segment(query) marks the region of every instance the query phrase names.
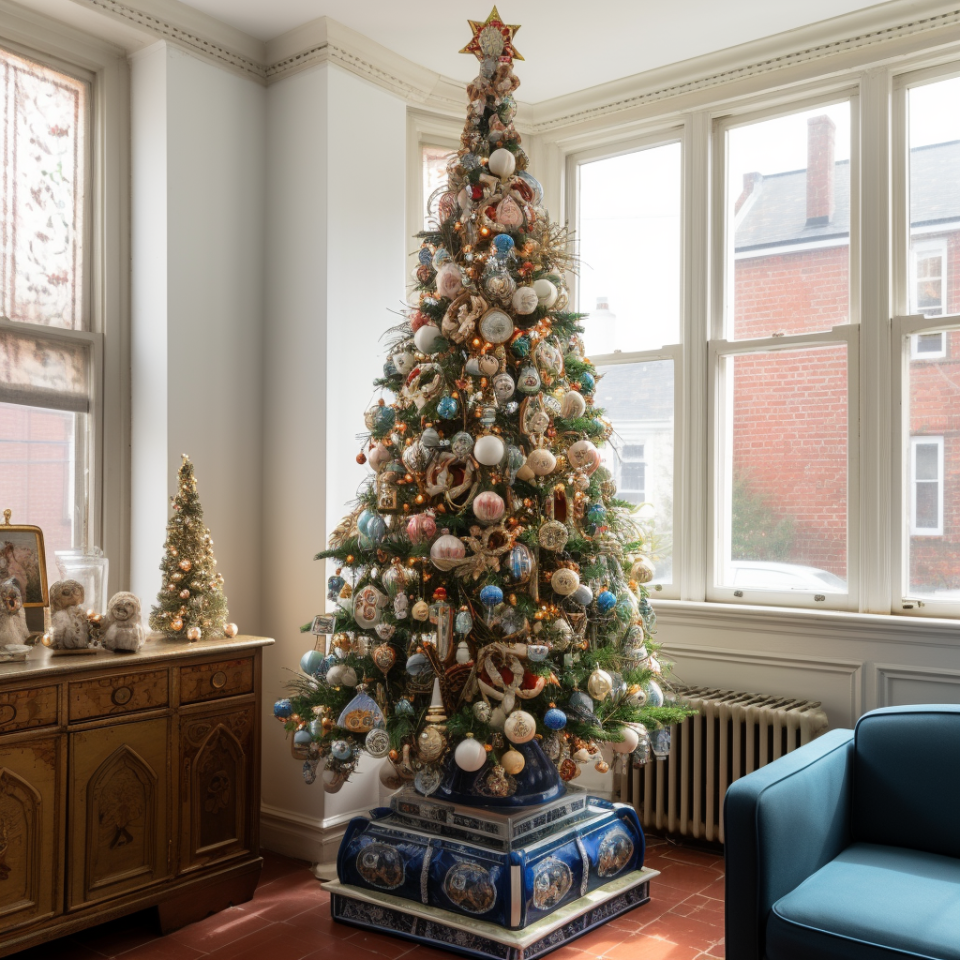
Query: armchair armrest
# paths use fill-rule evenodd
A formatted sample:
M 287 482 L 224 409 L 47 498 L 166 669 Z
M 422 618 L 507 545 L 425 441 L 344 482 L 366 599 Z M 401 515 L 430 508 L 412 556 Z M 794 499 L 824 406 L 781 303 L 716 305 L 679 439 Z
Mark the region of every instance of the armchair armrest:
M 773 904 L 836 856 L 850 843 L 849 817 L 851 797 L 854 744 L 853 730 L 834 730 L 730 785 L 724 801 L 726 926 L 725 943 L 727 960 L 764 960 L 765 925 Z

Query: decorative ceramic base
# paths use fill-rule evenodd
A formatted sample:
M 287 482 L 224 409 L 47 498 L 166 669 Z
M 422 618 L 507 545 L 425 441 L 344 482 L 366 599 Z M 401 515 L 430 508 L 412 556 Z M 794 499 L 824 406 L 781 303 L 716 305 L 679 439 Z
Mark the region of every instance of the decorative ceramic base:
M 649 901 L 649 881 L 660 873 L 643 867 L 612 881 L 561 907 L 546 917 L 520 930 L 510 930 L 493 923 L 467 918 L 439 908 L 420 905 L 385 893 L 368 891 L 333 880 L 322 885 L 330 892 L 332 918 L 345 924 L 391 934 L 469 957 L 498 960 L 532 960 L 564 945 L 617 916 Z

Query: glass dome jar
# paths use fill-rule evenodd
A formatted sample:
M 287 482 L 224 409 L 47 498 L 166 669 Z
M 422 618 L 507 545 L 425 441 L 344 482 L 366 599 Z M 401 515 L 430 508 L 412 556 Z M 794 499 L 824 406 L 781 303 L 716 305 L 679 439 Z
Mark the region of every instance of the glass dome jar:
M 57 567 L 62 579 L 70 579 L 78 581 L 84 588 L 84 607 L 100 613 L 106 613 L 108 598 L 108 577 L 109 561 L 98 546 L 88 549 L 76 549 L 55 551 Z

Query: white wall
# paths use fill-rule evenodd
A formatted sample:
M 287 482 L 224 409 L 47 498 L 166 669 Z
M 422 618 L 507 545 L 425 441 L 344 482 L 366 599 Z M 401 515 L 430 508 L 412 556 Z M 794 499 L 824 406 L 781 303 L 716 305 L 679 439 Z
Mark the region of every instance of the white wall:
M 194 461 L 205 521 L 210 529 L 233 620 L 247 633 L 261 632 L 261 583 L 263 256 L 266 92 L 261 86 L 160 42 L 132 59 L 132 455 L 133 469 L 131 582 L 147 613 L 160 587 L 159 564 L 180 455 L 186 451 Z
M 319 783 L 305 787 L 282 728 L 272 717 L 272 706 L 314 638 L 298 630 L 326 605 L 325 565 L 313 560 L 352 499 L 365 472 L 355 462 L 365 409 L 382 366 L 379 337 L 392 321 L 386 309 L 398 306 L 403 296 L 405 175 L 404 171 L 405 103 L 337 67 L 324 65 L 296 74 L 269 87 L 267 94 L 266 285 L 264 394 L 263 585 L 270 602 L 264 607 L 263 630 L 278 642 L 266 651 L 264 680 L 263 843 L 268 847 L 315 860 L 330 859 L 336 847 L 336 824 L 352 812 L 377 805 L 377 770 L 364 771 L 337 795 L 324 794 Z

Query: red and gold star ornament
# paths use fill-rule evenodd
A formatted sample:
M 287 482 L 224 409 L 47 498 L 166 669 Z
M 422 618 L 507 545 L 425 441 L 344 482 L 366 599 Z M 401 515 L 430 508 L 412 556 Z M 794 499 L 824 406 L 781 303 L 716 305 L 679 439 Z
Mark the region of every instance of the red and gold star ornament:
M 490 58 L 505 62 L 524 59 L 513 45 L 513 39 L 520 26 L 504 24 L 495 5 L 485 21 L 468 20 L 473 35 L 470 41 L 460 52 L 473 54 L 481 61 Z

